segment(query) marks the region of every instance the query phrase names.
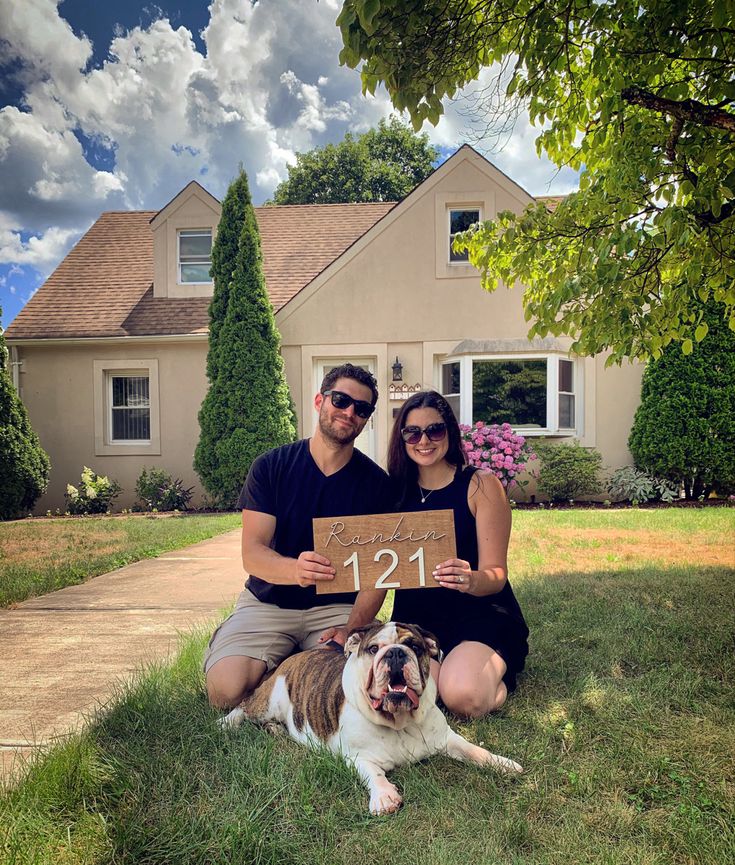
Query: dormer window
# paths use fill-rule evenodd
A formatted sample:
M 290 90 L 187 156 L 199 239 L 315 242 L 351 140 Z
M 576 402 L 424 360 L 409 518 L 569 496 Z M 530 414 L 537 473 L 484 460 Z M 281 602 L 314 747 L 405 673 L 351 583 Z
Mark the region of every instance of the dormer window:
M 480 221 L 480 212 L 478 208 L 470 209 L 452 209 L 449 209 L 449 259 L 450 263 L 464 263 L 468 262 L 468 252 L 455 252 L 452 247 L 453 241 L 456 235 L 467 230 L 472 225 Z
M 212 280 L 210 275 L 212 244 L 212 229 L 194 229 L 192 230 L 179 230 L 178 235 L 178 284 L 211 284 Z

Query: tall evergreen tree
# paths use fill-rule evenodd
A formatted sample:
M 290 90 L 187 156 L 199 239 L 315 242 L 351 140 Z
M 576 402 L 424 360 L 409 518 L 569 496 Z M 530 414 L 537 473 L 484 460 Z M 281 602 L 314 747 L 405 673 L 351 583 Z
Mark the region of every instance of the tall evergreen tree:
M 230 286 L 235 269 L 240 236 L 245 217 L 245 213 L 250 204 L 250 195 L 247 177 L 241 165 L 239 174 L 229 187 L 222 205 L 221 216 L 212 250 L 212 263 L 211 274 L 214 284 L 214 291 L 209 310 L 209 337 L 210 349 L 207 359 L 207 374 L 211 382 L 218 376 L 216 353 L 211 350 L 212 345 L 218 345 L 219 330 L 224 320 L 228 303 Z
M 629 440 L 629 446 L 637 466 L 653 474 L 683 484 L 687 499 L 695 499 L 716 489 L 720 492 L 735 492 L 735 335 L 723 321 L 715 304 L 709 303 L 702 317 L 708 336 L 687 356 L 675 345 L 668 346 L 659 359 L 649 363 L 643 378 L 641 403 L 636 413 Z
M 280 353 L 280 336 L 276 328 L 273 310 L 266 291 L 259 234 L 245 173 L 241 172 L 230 188 L 226 199 L 232 197 L 245 204 L 224 208 L 218 230 L 232 250 L 231 237 L 240 223 L 237 250 L 229 284 L 212 305 L 211 317 L 217 316 L 216 325 L 210 332 L 208 367 L 210 386 L 199 413 L 200 439 L 195 453 L 194 466 L 206 490 L 222 507 L 234 507 L 251 462 L 263 451 L 294 440 L 295 430 L 292 406 Z M 223 253 L 221 274 L 213 268 L 215 279 L 225 279 L 227 272 Z
M 23 515 L 29 511 L 46 488 L 50 469 L 49 459 L 31 426 L 25 407 L 12 383 L 7 364 L 7 352 L 3 335 L 0 329 L 0 519 L 11 519 Z

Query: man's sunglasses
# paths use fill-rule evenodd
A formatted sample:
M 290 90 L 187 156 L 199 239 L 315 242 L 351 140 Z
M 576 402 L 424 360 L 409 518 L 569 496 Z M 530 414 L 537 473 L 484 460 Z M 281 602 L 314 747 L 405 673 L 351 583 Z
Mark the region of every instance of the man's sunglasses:
M 327 390 L 323 392 L 323 396 L 330 396 L 332 404 L 336 409 L 347 409 L 352 405 L 354 405 L 355 414 L 362 419 L 368 419 L 373 413 L 376 407 L 367 401 L 355 399 L 346 393 L 336 390 Z
M 408 426 L 401 429 L 401 435 L 404 441 L 408 444 L 414 445 L 419 443 L 424 433 L 430 441 L 437 442 L 443 440 L 447 433 L 447 425 L 443 422 L 437 422 L 429 425 L 423 429 L 417 426 Z

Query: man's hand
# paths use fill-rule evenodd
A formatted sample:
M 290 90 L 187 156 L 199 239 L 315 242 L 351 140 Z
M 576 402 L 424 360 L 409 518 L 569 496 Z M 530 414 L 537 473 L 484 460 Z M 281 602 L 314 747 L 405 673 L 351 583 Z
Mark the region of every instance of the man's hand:
M 346 639 L 348 634 L 348 630 L 346 626 L 342 626 L 338 627 L 330 627 L 323 632 L 319 638 L 319 643 L 325 643 L 332 641 L 339 643 L 341 646 L 345 646 Z
M 314 586 L 317 581 L 328 580 L 333 580 L 335 575 L 335 569 L 332 567 L 329 559 L 320 555 L 313 551 L 304 551 L 299 556 L 297 560 L 297 569 L 295 577 L 295 581 L 299 586 L 304 587 Z

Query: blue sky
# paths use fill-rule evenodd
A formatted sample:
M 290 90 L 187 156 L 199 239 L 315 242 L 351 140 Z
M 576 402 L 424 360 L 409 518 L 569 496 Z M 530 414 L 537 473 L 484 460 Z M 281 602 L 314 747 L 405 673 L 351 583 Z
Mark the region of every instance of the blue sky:
M 0 304 L 5 327 L 103 210 L 160 209 L 194 177 L 220 199 L 241 162 L 249 173 L 255 204 L 267 199 L 299 152 L 341 140 L 346 132 L 361 133 L 393 111 L 384 91 L 363 98 L 358 73 L 339 66 L 340 35 L 334 23 L 341 4 L 336 0 L 217 0 L 160 0 L 156 4 L 129 0 L 0 0 Z M 485 154 L 532 194 L 563 193 L 575 187 L 574 173 L 562 172 L 535 156 L 534 132 L 522 118 L 503 150 Z M 466 104 L 450 103 L 439 126 L 425 128 L 445 156 L 468 139 Z

